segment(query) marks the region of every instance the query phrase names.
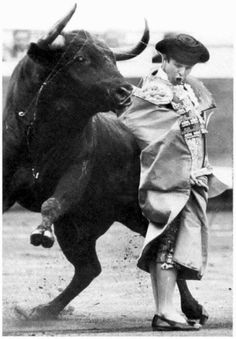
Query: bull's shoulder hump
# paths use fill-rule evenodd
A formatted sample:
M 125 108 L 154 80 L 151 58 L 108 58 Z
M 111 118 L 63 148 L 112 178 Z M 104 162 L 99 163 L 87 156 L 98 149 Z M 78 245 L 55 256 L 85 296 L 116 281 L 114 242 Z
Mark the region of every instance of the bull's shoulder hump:
M 99 128 L 105 133 L 124 134 L 124 135 L 128 134 L 132 134 L 130 132 L 122 122 L 116 115 L 116 114 L 112 112 L 107 112 L 109 113 L 99 113 L 93 117 L 93 122 L 96 126 L 99 130 Z
M 118 147 L 123 145 L 125 147 L 132 148 L 136 148 L 136 142 L 134 137 L 130 130 L 121 122 L 114 113 L 98 113 L 93 117 L 92 122 L 94 133 L 96 136 L 97 141 L 102 140 L 111 145 L 117 144 Z

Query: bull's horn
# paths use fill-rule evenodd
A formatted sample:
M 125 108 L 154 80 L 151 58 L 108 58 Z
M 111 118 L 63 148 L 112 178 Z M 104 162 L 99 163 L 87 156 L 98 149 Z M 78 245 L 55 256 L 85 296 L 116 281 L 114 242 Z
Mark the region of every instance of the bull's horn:
M 140 54 L 146 47 L 149 41 L 149 39 L 150 37 L 148 24 L 146 18 L 145 21 L 145 29 L 142 37 L 138 44 L 132 49 L 128 51 L 120 51 L 113 49 L 113 51 L 117 61 L 121 61 L 130 59 Z
M 57 37 L 62 31 L 69 21 L 73 15 L 76 9 L 77 5 L 76 2 L 75 4 L 71 10 L 61 19 L 55 23 L 55 24 L 49 31 L 46 35 L 46 36 L 42 38 L 38 41 L 38 45 L 42 48 L 47 48 Z

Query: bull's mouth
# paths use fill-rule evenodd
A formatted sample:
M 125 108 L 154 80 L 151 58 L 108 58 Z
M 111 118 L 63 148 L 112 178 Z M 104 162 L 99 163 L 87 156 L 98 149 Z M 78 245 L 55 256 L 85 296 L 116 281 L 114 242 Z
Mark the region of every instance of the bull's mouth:
M 121 112 L 125 110 L 132 104 L 132 100 L 133 86 L 125 83 L 126 84 L 122 84 L 122 86 L 117 87 L 111 92 L 110 92 L 112 100 L 113 110 Z
M 117 113 L 121 114 L 122 113 L 130 106 L 131 106 L 132 102 L 131 96 L 127 97 L 127 98 L 123 100 L 118 102 L 115 107 L 114 111 Z
M 177 85 L 183 85 L 184 83 L 184 79 L 182 77 L 178 76 L 178 78 L 177 76 L 175 80 Z
M 132 100 L 130 95 L 129 97 L 128 97 L 122 101 L 119 102 L 119 106 L 126 108 L 127 107 L 131 105 L 132 104 Z

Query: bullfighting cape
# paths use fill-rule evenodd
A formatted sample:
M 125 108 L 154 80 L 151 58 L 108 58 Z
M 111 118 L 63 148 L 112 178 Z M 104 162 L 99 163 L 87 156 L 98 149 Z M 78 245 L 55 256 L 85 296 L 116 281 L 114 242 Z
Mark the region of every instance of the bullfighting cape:
M 139 190 L 139 200 L 140 206 L 144 215 L 150 222 L 147 232 L 143 249 L 143 253 L 147 250 L 152 241 L 158 237 L 183 209 L 187 202 L 192 188 L 190 182 L 190 175 L 192 167 L 192 156 L 186 140 L 183 135 L 180 128 L 180 114 L 175 110 L 171 104 L 172 95 L 169 83 L 160 78 L 156 83 L 159 95 L 153 98 L 150 92 L 146 96 L 145 91 L 135 88 L 133 96 L 133 103 L 129 109 L 120 117 L 121 121 L 130 129 L 135 136 L 141 150 L 141 170 Z M 202 82 L 190 76 L 187 83 L 192 89 L 199 103 L 198 109 L 202 116 L 206 112 L 210 112 L 215 106 L 211 95 L 205 87 Z M 227 187 L 214 176 L 211 171 L 203 173 L 208 175 L 209 197 L 215 196 L 223 192 Z M 204 155 L 203 168 L 208 168 L 206 153 Z M 139 267 L 148 270 L 142 262 L 142 255 L 141 255 Z

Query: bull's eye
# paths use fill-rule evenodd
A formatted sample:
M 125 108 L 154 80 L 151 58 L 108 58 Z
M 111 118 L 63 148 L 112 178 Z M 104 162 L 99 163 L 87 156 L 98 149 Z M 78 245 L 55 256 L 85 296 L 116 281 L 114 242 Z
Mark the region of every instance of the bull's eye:
M 81 62 L 85 62 L 85 58 L 82 56 L 77 56 L 76 59 L 77 61 L 83 63 Z

